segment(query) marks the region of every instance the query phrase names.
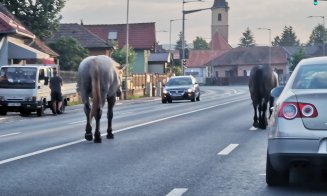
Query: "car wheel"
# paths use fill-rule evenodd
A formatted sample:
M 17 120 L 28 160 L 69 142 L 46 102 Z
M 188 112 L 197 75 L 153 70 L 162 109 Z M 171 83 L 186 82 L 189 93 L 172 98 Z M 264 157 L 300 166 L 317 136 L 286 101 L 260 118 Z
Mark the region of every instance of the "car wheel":
M 266 183 L 270 186 L 287 185 L 289 182 L 289 172 L 288 170 L 280 172 L 277 171 L 272 167 L 268 153 L 267 152 L 266 169 Z
M 167 101 L 166 99 L 162 99 L 162 103 L 164 104 L 168 102 Z
M 37 116 L 41 117 L 42 116 L 44 115 L 44 106 L 42 103 L 41 108 L 37 109 Z
M 5 110 L 0 110 L 0 115 L 6 115 L 7 113 L 7 111 Z

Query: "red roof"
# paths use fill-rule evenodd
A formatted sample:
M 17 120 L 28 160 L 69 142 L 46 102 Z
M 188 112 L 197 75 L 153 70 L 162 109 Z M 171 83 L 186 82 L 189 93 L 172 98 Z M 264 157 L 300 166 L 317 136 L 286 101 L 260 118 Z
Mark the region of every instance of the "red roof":
M 6 15 L 4 13 L 0 12 L 0 34 L 17 34 L 21 35 L 25 37 L 31 38 L 35 38 L 35 35 L 28 30 L 22 25 L 20 24 L 16 21 L 12 19 Z
M 214 50 L 228 50 L 232 48 L 228 43 L 223 37 L 220 33 L 216 32 L 213 37 L 212 42 L 211 41 L 212 47 L 210 47 Z
M 136 23 L 132 24 L 129 24 L 129 46 L 135 49 L 141 49 L 154 50 L 156 41 L 155 32 L 155 23 Z M 119 44 L 120 49 L 121 48 L 125 45 L 126 45 L 126 24 L 115 24 L 111 25 L 107 24 L 102 24 L 100 25 L 82 25 L 85 27 L 90 31 L 105 41 L 107 41 L 109 32 L 113 32 L 112 33 L 116 32 L 117 34 L 117 40 Z
M 187 59 L 187 61 L 186 66 L 189 68 L 198 68 L 205 67 L 209 61 L 210 61 L 219 57 L 229 51 L 230 50 L 193 50 L 189 51 L 189 59 Z

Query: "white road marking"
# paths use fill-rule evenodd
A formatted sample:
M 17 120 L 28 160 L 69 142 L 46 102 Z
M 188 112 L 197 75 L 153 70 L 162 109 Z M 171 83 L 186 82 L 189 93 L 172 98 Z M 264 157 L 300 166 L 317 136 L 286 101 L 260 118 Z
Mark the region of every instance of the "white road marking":
M 249 98 L 245 98 L 241 99 L 235 100 L 220 104 L 192 111 L 183 113 L 168 117 L 152 121 L 145 123 L 143 123 L 136 125 L 120 129 L 116 131 L 113 131 L 113 133 L 117 133 L 140 127 L 158 122 L 170 119 L 177 117 L 182 116 L 189 114 L 194 113 L 205 110 L 211 109 L 217 107 L 222 106 L 241 101 L 247 100 Z M 86 141 L 85 139 L 80 139 L 82 140 L 79 140 L 60 145 L 48 148 L 30 153 L 11 158 L 3 160 L 0 161 L 0 165 L 18 160 L 29 157 L 47 152 L 66 147 L 76 144 Z M 107 134 L 108 133 L 104 133 L 100 135 L 103 136 Z
M 176 188 L 174 189 L 165 196 L 181 196 L 189 189 L 183 188 Z
M 85 123 L 86 121 L 87 120 L 83 120 L 81 121 L 77 121 L 69 123 L 67 124 L 71 125 L 74 124 Z
M 0 138 L 5 137 L 11 136 L 14 135 L 21 134 L 21 132 L 17 132 L 17 133 L 6 134 L 4 135 L 0 135 Z
M 217 154 L 219 155 L 227 155 L 231 153 L 229 152 L 231 152 L 240 144 L 231 144 L 229 145 L 224 149 Z

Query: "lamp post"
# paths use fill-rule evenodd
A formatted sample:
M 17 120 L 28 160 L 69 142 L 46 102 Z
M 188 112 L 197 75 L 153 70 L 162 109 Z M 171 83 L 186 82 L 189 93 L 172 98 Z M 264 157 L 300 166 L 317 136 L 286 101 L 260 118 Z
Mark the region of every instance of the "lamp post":
M 125 72 L 126 70 L 125 86 L 125 98 L 127 101 L 128 97 L 128 75 L 129 53 L 129 0 L 127 0 L 127 14 L 126 31 L 126 63 L 125 67 L 126 65 Z
M 271 66 L 271 43 L 272 45 L 271 40 L 271 29 L 269 28 L 256 28 L 259 30 L 267 30 L 269 33 L 269 45 L 268 43 L 269 51 L 269 66 Z
M 186 3 L 195 2 L 204 2 L 201 0 L 195 0 L 187 1 L 183 0 L 182 9 L 182 57 L 181 62 L 182 72 L 184 76 L 184 72 L 183 61 L 185 58 L 185 14 L 191 13 L 194 12 L 203 10 L 203 9 L 191 11 L 185 12 L 184 8 L 184 4 Z
M 170 21 L 169 35 L 169 51 L 171 51 L 171 34 L 172 30 L 171 32 L 172 26 L 172 22 L 174 21 L 183 20 L 181 19 L 173 19 L 171 20 Z
M 308 18 L 310 18 L 317 17 L 322 18 L 323 22 L 323 33 L 322 38 L 323 44 L 322 42 L 323 50 L 323 56 L 325 56 L 325 36 L 326 32 L 325 27 L 325 17 L 323 16 L 308 16 Z

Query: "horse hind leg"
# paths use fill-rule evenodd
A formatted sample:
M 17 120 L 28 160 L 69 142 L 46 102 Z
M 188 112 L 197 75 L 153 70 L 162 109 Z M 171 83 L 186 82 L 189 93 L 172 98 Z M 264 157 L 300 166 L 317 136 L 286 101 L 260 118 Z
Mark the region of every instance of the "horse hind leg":
M 114 134 L 112 132 L 112 125 L 113 113 L 113 109 L 116 99 L 116 97 L 114 96 L 107 98 L 108 106 L 108 111 L 107 116 L 108 122 L 107 135 L 107 139 L 114 139 Z
M 89 141 L 93 140 L 92 130 L 91 121 L 90 111 L 91 111 L 89 102 L 88 102 L 84 104 L 84 110 L 87 120 L 85 131 L 85 139 Z
M 96 126 L 94 136 L 94 143 L 100 143 L 102 142 L 100 130 L 100 120 L 102 115 L 102 111 L 99 107 L 99 110 L 98 108 L 95 116 L 96 124 Z
M 257 103 L 253 103 L 254 112 L 253 123 L 253 127 L 258 128 L 259 124 L 258 123 L 258 117 L 257 112 L 258 104 Z

